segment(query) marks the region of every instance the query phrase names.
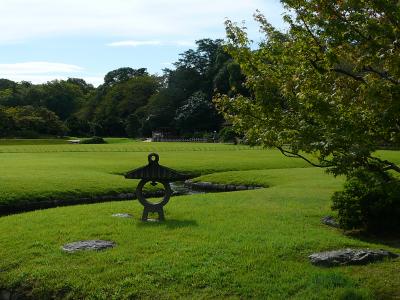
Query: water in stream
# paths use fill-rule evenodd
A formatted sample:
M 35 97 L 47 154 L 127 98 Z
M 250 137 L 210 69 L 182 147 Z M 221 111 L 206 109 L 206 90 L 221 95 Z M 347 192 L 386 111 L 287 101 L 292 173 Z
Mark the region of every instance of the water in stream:
M 173 192 L 173 195 L 185 195 L 198 194 L 202 194 L 207 193 L 204 191 L 194 190 L 188 186 L 182 181 L 178 181 L 176 182 L 171 182 L 170 185 Z

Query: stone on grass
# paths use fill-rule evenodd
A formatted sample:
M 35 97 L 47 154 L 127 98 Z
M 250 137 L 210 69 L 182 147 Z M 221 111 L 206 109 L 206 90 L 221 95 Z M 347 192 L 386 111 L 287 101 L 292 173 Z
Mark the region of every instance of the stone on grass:
M 248 187 L 244 185 L 238 185 L 237 187 L 236 185 L 236 190 L 239 191 L 249 190 L 248 189 Z
M 389 251 L 381 250 L 359 249 L 350 249 L 348 248 L 339 250 L 316 253 L 309 256 L 311 263 L 318 266 L 331 267 L 335 266 L 352 265 L 363 265 L 374 262 L 382 260 L 386 258 L 395 258 L 400 256 Z
M 124 213 L 117 213 L 112 215 L 113 217 L 126 218 L 130 218 L 134 217 L 130 214 Z
M 226 185 L 226 191 L 236 191 L 236 186 L 231 184 L 227 184 L 229 185 Z
M 146 219 L 148 220 L 142 220 L 143 222 L 156 223 L 162 223 L 162 221 L 158 219 L 150 218 Z
M 62 251 L 63 250 L 67 252 L 74 252 L 84 250 L 103 250 L 109 248 L 113 248 L 115 245 L 115 243 L 111 241 L 99 240 L 88 240 L 84 241 L 79 241 L 67 244 L 62 247 Z
M 186 180 L 184 183 L 185 185 L 194 190 L 197 190 L 209 192 L 227 192 L 236 191 L 251 190 L 263 188 L 264 187 L 258 186 L 237 185 L 229 184 L 222 184 L 207 182 L 194 182 L 190 180 Z
M 339 224 L 338 223 L 333 216 L 326 216 L 321 219 L 321 221 L 322 223 L 329 226 L 339 228 Z

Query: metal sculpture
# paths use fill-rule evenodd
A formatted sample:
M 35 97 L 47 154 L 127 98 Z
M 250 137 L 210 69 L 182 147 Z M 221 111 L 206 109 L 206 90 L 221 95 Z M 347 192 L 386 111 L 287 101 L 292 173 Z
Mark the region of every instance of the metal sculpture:
M 166 167 L 159 165 L 159 155 L 156 153 L 152 153 L 148 155 L 148 165 L 131 171 L 125 174 L 125 178 L 130 179 L 141 179 L 136 189 L 136 194 L 139 201 L 144 207 L 142 218 L 142 221 L 147 221 L 149 213 L 158 213 L 158 220 L 161 221 L 165 220 L 163 207 L 167 204 L 172 194 L 172 191 L 169 183 L 175 181 L 188 179 L 188 176 Z M 161 202 L 153 203 L 148 201 L 143 194 L 143 188 L 149 181 L 154 187 L 157 183 L 161 183 L 164 187 L 164 196 Z

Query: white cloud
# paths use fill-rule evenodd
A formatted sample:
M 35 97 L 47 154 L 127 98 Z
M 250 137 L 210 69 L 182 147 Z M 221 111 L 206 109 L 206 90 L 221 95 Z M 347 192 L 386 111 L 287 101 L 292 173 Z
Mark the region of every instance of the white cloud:
M 161 45 L 163 44 L 159 41 L 139 41 L 131 40 L 128 40 L 124 41 L 114 42 L 107 44 L 107 46 L 116 47 L 127 47 L 125 46 L 134 47 L 140 46 L 157 45 Z
M 34 62 L 29 62 L 9 64 L 0 64 L 0 76 L 17 75 L 30 74 L 34 74 L 55 73 L 53 72 L 62 73 L 71 73 L 78 72 L 84 69 L 80 67 L 75 65 L 59 63 L 44 62 L 36 61 Z
M 246 19 L 250 37 L 258 35 L 258 28 L 252 20 L 252 14 L 258 9 L 265 13 L 269 21 L 278 26 L 282 24 L 281 18 L 282 6 L 278 0 L 116 0 L 0 0 L 0 29 L 0 54 L 0 78 L 5 77 L 16 81 L 27 80 L 37 84 L 55 79 L 65 79 L 69 77 L 77 77 L 82 78 L 96 85 L 102 83 L 103 78 L 99 73 L 107 72 L 106 68 L 117 67 L 126 65 L 141 66 L 146 63 L 150 70 L 152 62 L 154 70 L 162 64 L 156 59 L 146 60 L 146 49 L 131 49 L 144 56 L 130 56 L 128 61 L 116 53 L 116 47 L 160 46 L 195 47 L 194 41 L 203 38 L 220 38 L 225 36 L 223 21 L 227 18 L 239 22 Z M 173 61 L 172 49 L 166 49 L 160 59 Z M 46 62 L 49 60 L 74 62 L 76 65 Z M 26 60 L 33 60 L 30 62 L 9 64 Z M 83 47 L 75 47 L 75 43 L 79 43 Z M 107 44 L 110 48 L 98 46 Z M 85 66 L 84 70 L 77 65 Z M 59 46 L 56 41 L 61 41 Z
M 84 76 L 80 78 L 84 79 L 87 83 L 90 83 L 94 85 L 96 87 L 104 83 L 104 76 Z
M 76 35 L 85 36 L 111 36 L 132 39 L 145 40 L 152 39 L 157 40 L 164 37 L 186 40 L 188 37 L 192 40 L 206 36 L 213 37 L 219 36 L 224 33 L 223 24 L 226 17 L 238 21 L 245 19 L 249 20 L 256 9 L 263 10 L 272 22 L 279 19 L 279 14 L 282 9 L 278 0 L 242 0 L 238 1 L 226 0 L 135 0 L 56 0 L 1 0 L 0 19 L 0 28 L 8 29 L 0 31 L 0 43 L 21 41 L 38 38 Z
M 149 46 L 179 46 L 188 47 L 193 46 L 196 44 L 194 42 L 190 41 L 173 41 L 165 42 L 157 40 L 123 40 L 125 41 L 121 41 L 109 43 L 108 42 L 107 46 L 114 47 L 128 47 Z
M 179 46 L 183 46 L 187 47 L 185 46 L 190 47 L 195 46 L 195 42 L 189 41 L 177 41 L 173 43 Z
M 9 64 L 0 64 L 0 78 L 6 78 L 17 82 L 24 81 L 29 81 L 35 84 L 43 83 L 57 79 L 60 80 L 65 80 L 71 77 L 76 77 L 83 78 L 87 82 L 97 86 L 103 83 L 103 76 L 89 76 L 83 73 L 84 68 L 75 65 L 60 63 L 44 62 L 34 61 L 32 62 L 28 62 Z
M 102 76 L 69 76 L 60 74 L 50 75 L 41 75 L 29 74 L 26 74 L 22 75 L 11 75 L 3 77 L 1 75 L 0 78 L 4 78 L 17 82 L 26 81 L 30 82 L 34 84 L 40 84 L 55 80 L 66 80 L 69 78 L 75 78 L 77 77 L 83 79 L 88 83 L 92 84 L 96 87 L 103 83 L 104 81 L 104 77 Z

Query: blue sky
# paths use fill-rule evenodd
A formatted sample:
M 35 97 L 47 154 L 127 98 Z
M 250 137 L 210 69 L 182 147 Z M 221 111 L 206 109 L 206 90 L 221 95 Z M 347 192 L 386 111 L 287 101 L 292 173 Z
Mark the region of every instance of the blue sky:
M 108 71 L 121 67 L 148 68 L 149 72 L 161 74 L 163 68 L 168 67 L 179 58 L 179 54 L 193 47 L 196 40 L 203 38 L 225 38 L 224 22 L 227 18 L 237 22 L 245 21 L 251 38 L 256 41 L 260 38 L 257 25 L 251 17 L 258 8 L 272 24 L 280 28 L 284 28 L 281 18 L 283 10 L 278 0 L 122 0 L 0 0 L 0 42 L 0 78 L 6 78 L 16 81 L 26 80 L 35 83 L 40 83 L 55 79 L 65 79 L 69 77 L 79 77 L 95 85 L 101 84 L 104 76 Z

